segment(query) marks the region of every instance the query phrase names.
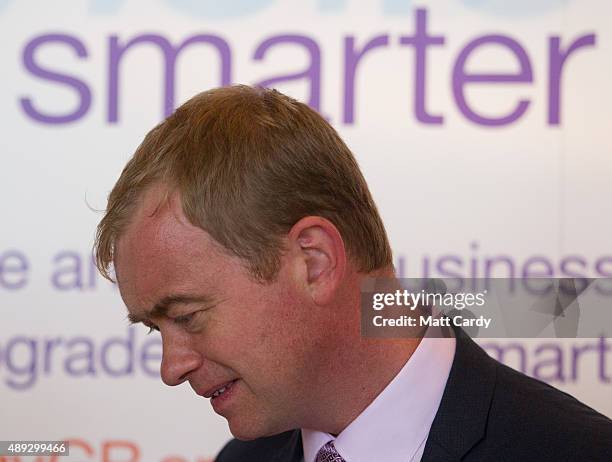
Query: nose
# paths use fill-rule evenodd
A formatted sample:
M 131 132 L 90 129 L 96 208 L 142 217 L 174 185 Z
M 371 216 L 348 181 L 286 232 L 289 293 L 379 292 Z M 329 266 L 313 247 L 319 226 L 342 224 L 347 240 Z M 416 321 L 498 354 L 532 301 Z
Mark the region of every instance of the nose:
M 192 348 L 189 340 L 183 336 L 162 330 L 162 352 L 161 375 L 162 381 L 169 386 L 175 386 L 184 382 L 188 377 L 191 372 L 199 368 L 202 362 L 200 354 Z

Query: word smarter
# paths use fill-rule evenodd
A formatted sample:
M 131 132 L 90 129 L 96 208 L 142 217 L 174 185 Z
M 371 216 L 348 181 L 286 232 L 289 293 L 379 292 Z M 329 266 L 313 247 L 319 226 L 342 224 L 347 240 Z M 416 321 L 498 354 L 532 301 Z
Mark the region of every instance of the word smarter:
M 142 49 L 152 47 L 162 53 L 161 90 L 161 115 L 165 117 L 174 111 L 178 80 L 176 69 L 179 55 L 189 48 L 204 47 L 213 52 L 213 62 L 203 61 L 184 63 L 184 69 L 209 69 L 217 87 L 234 83 L 234 67 L 247 68 L 247 74 L 265 75 L 265 64 L 276 65 L 270 52 L 277 49 L 293 50 L 300 55 L 305 52 L 307 64 L 287 73 L 267 75 L 251 84 L 272 87 L 288 82 L 305 83 L 307 90 L 306 102 L 317 111 L 324 113 L 332 108 L 322 106 L 322 82 L 329 80 L 323 73 L 323 57 L 338 45 L 326 42 L 323 46 L 316 36 L 290 32 L 258 38 L 239 36 L 233 40 L 208 31 L 196 32 L 175 44 L 161 32 L 150 32 L 127 37 L 109 33 L 103 56 L 90 56 L 92 48 L 99 49 L 99 45 L 88 44 L 75 34 L 59 32 L 41 34 L 29 39 L 21 52 L 23 64 L 28 76 L 45 83 L 45 91 L 69 91 L 76 96 L 77 105 L 63 98 L 52 104 L 40 102 L 48 98 L 32 96 L 30 88 L 22 87 L 19 103 L 27 118 L 43 124 L 70 124 L 87 116 L 96 97 L 104 101 L 105 119 L 108 124 L 118 124 L 120 119 L 120 89 L 125 87 L 120 69 L 125 67 L 127 58 Z M 521 119 L 531 105 L 531 98 L 518 98 L 507 107 L 495 109 L 492 116 L 490 107 L 482 107 L 483 101 L 468 102 L 468 88 L 531 86 L 540 82 L 547 87 L 536 92 L 546 95 L 545 120 L 550 127 L 561 124 L 562 78 L 568 71 L 570 58 L 596 45 L 596 34 L 588 33 L 568 39 L 557 35 L 547 37 L 546 56 L 540 56 L 535 60 L 548 62 L 547 75 L 535 79 L 530 52 L 520 41 L 504 33 L 489 33 L 473 37 L 463 44 L 457 44 L 443 33 L 429 33 L 428 10 L 421 8 L 414 10 L 414 26 L 411 32 L 395 35 L 384 31 L 369 37 L 357 37 L 351 33 L 340 37 L 340 59 L 333 60 L 339 67 L 332 70 L 340 77 L 341 91 L 327 92 L 338 96 L 337 107 L 341 124 L 355 125 L 358 102 L 357 80 L 369 80 L 367 74 L 375 72 L 378 77 L 394 74 L 397 68 L 374 68 L 371 62 L 366 70 L 364 58 L 387 53 L 393 63 L 414 59 L 410 72 L 403 81 L 412 86 L 412 112 L 418 124 L 444 125 L 446 115 L 428 105 L 428 94 L 441 89 L 430 89 L 433 72 L 447 74 L 455 106 L 461 116 L 473 124 L 490 127 L 511 125 Z M 504 57 L 503 67 L 517 70 L 473 71 L 472 64 L 483 50 L 492 47 Z M 50 60 L 46 57 L 59 49 L 68 54 L 65 67 L 97 74 L 91 83 L 65 69 L 58 68 L 57 60 Z M 432 52 L 453 46 L 449 62 L 428 71 L 426 64 Z M 235 57 L 247 55 L 251 61 L 236 66 Z M 102 88 L 94 91 L 92 82 L 102 82 Z M 392 104 L 402 104 L 395 95 Z M 151 62 L 151 68 L 158 68 L 158 62 Z M 254 50 L 244 49 L 254 43 Z

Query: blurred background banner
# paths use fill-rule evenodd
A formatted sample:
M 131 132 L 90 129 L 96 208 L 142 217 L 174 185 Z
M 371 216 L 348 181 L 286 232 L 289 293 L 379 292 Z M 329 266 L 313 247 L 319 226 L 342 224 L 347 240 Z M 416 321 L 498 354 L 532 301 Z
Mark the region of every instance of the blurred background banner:
M 0 440 L 72 440 L 69 461 L 203 462 L 213 457 L 230 435 L 224 420 L 186 385 L 168 389 L 159 380 L 160 338 L 140 326 L 128 328 L 126 311 L 115 287 L 97 275 L 90 256 L 94 232 L 111 187 L 144 135 L 183 101 L 203 90 L 236 82 L 274 87 L 311 105 L 328 119 L 351 147 L 362 167 L 389 232 L 400 277 L 612 277 L 612 251 L 610 247 L 612 175 L 612 89 L 612 4 L 603 0 L 476 1 L 346 0 L 81 0 L 0 0 L 2 160 L 0 171 Z M 604 338 L 551 340 L 479 340 L 494 357 L 570 393 L 612 417 L 612 340 Z

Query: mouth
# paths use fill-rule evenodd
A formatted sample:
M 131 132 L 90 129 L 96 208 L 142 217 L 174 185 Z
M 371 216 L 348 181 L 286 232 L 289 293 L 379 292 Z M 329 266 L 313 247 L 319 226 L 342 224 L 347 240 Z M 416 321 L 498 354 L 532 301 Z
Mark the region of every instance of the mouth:
M 217 385 L 204 393 L 203 396 L 212 400 L 213 400 L 221 396 L 225 393 L 229 391 L 238 379 L 234 379 L 234 380 Z

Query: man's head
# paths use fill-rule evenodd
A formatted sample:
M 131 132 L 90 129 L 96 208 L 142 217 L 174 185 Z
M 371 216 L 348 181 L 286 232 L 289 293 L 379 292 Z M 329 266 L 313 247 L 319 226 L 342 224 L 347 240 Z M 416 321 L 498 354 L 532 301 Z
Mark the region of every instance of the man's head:
M 276 273 L 282 248 L 281 239 L 300 218 L 311 215 L 325 217 L 339 229 L 351 260 L 359 271 L 368 272 L 391 265 L 391 252 L 385 231 L 365 181 L 351 152 L 331 126 L 311 108 L 274 90 L 241 86 L 235 86 L 211 90 L 197 95 L 178 108 L 170 117 L 149 132 L 123 171 L 109 197 L 107 212 L 99 225 L 96 245 L 98 266 L 105 276 L 114 256 L 114 245 L 127 225 L 145 190 L 155 183 L 163 184 L 169 193 L 180 192 L 182 209 L 190 222 L 204 230 L 223 247 L 244 260 L 258 280 L 271 280 Z
M 228 382 L 227 391 L 212 400 L 215 410 L 227 418 L 234 435 L 247 439 L 316 424 L 325 410 L 325 392 L 342 386 L 336 364 L 355 360 L 346 353 L 358 335 L 359 275 L 392 269 L 391 253 L 385 231 L 366 184 L 353 157 L 332 127 L 309 107 L 272 90 L 239 86 L 212 90 L 195 96 L 149 133 L 124 170 L 109 197 L 107 212 L 97 229 L 96 256 L 99 269 L 107 276 L 113 262 L 120 290 L 132 319 L 161 330 L 163 346 L 162 379 L 171 386 L 188 380 L 196 392 L 207 396 Z

